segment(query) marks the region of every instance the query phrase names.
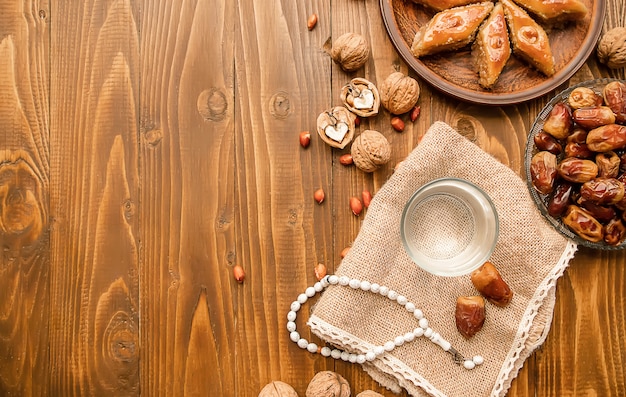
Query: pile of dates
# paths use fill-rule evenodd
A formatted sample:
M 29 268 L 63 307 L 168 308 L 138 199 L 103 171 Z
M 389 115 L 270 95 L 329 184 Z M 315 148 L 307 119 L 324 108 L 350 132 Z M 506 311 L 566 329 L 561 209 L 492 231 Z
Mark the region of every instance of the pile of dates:
M 561 220 L 566 226 L 583 239 L 595 243 L 605 243 L 612 246 L 620 245 L 626 238 L 626 85 L 620 81 L 612 81 L 601 87 L 600 94 L 587 87 L 577 87 L 571 92 L 566 101 L 558 102 L 553 108 L 546 119 L 540 132 L 535 135 L 534 140 L 537 151 L 531 159 L 530 174 L 534 188 L 546 198 L 548 214 Z

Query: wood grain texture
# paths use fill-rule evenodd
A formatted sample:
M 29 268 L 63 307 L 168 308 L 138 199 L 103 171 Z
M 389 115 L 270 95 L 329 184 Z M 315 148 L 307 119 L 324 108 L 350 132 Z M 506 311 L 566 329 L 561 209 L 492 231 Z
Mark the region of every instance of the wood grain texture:
M 233 222 L 234 216 L 234 84 L 233 65 L 235 11 L 234 3 L 226 1 L 143 2 L 140 45 L 141 59 L 141 169 L 143 173 L 140 217 L 143 248 L 141 297 L 142 313 L 141 391 L 147 395 L 237 395 L 235 380 L 235 347 L 234 329 L 237 318 L 234 311 L 235 285 L 229 270 L 236 258 Z
M 48 86 L 49 25 L 46 16 L 48 6 L 46 2 L 0 1 L 0 244 L 2 251 L 0 268 L 0 395 L 7 396 L 36 395 L 48 395 L 47 383 L 49 378 L 47 366 L 49 287 L 49 239 L 48 204 L 50 163 L 48 141 L 49 137 Z
M 625 69 L 609 70 L 593 54 L 576 74 L 549 94 L 514 106 L 487 107 L 455 100 L 420 79 L 395 50 L 386 31 L 378 0 L 345 1 L 111 0 L 0 0 L 0 245 L 0 396 L 207 396 L 256 396 L 266 383 L 278 380 L 291 384 L 302 397 L 310 380 L 321 370 L 335 370 L 349 381 L 353 396 L 369 388 L 389 397 L 397 395 L 379 386 L 360 366 L 309 354 L 290 341 L 285 326 L 287 309 L 300 292 L 315 282 L 314 266 L 323 262 L 332 274 L 341 262 L 340 252 L 356 239 L 364 218 L 352 215 L 347 201 L 365 190 L 376 194 L 434 121 L 444 121 L 524 178 L 524 145 L 535 116 L 556 92 L 582 81 L 600 77 L 626 78 Z M 527 360 L 508 392 L 508 396 L 626 396 L 626 295 L 625 252 L 598 252 L 581 248 L 558 283 L 554 319 L 545 344 Z M 392 130 L 387 109 L 362 122 L 355 135 L 369 128 L 382 132 L 393 146 L 391 162 L 370 175 L 337 160 L 350 149 L 332 149 L 315 136 L 317 114 L 340 103 L 339 91 L 353 77 L 364 77 L 378 85 L 395 70 L 419 79 L 421 115 L 415 122 L 400 114 L 406 125 L 402 134 Z M 332 61 L 323 48 L 345 32 L 361 33 L 370 45 L 371 56 L 363 68 L 348 74 Z M 626 6 L 617 0 L 608 0 L 603 31 L 626 24 Z M 313 302 L 305 304 L 297 321 L 302 336 L 318 344 L 305 325 Z M 233 279 L 232 267 L 240 263 L 247 274 L 241 285 Z M 312 144 L 306 149 L 299 146 L 298 134 L 310 130 Z M 313 200 L 314 190 L 324 188 L 327 199 L 320 205 Z M 313 12 L 319 16 L 315 29 L 307 30 L 306 21 Z
M 135 395 L 139 389 L 139 246 L 137 205 L 139 201 L 138 148 L 138 34 L 135 5 L 127 0 L 101 1 L 84 2 L 78 7 L 72 2 L 57 2 L 52 20 L 56 22 L 52 29 L 52 51 L 55 55 L 51 72 L 51 179 L 55 181 L 50 198 L 51 215 L 55 220 L 51 236 L 50 366 L 52 371 L 50 390 L 52 395 L 99 394 Z

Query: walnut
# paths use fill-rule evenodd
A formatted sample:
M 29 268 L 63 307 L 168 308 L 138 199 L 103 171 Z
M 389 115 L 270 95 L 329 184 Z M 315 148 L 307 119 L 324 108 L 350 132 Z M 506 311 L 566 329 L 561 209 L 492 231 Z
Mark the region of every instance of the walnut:
M 373 130 L 365 130 L 355 139 L 351 147 L 351 154 L 355 165 L 364 172 L 373 172 L 385 164 L 390 160 L 391 150 L 390 144 L 382 134 Z
M 600 62 L 607 65 L 610 69 L 616 69 L 626 67 L 626 27 L 616 27 L 606 32 L 599 41 L 597 48 L 597 54 Z
M 293 387 L 286 383 L 279 381 L 273 381 L 265 386 L 261 391 L 257 397 L 298 397 L 297 393 Z
M 397 115 L 403 114 L 411 110 L 416 104 L 419 98 L 420 92 L 420 88 L 418 82 L 414 79 L 400 72 L 394 72 L 386 78 L 379 88 L 382 105 L 390 112 Z
M 335 147 L 341 149 L 345 148 L 353 139 L 355 127 L 355 116 L 347 109 L 344 107 L 338 106 L 319 114 L 317 121 L 317 130 L 318 134 L 323 141 L 332 147 Z
M 330 56 L 344 71 L 349 72 L 357 70 L 365 64 L 369 57 L 370 50 L 367 42 L 362 35 L 354 33 L 345 33 L 339 37 L 332 43 L 332 47 L 330 51 Z
M 384 397 L 383 395 L 371 390 L 366 390 L 358 394 L 357 395 L 356 397 Z
M 363 78 L 354 78 L 342 88 L 340 97 L 345 106 L 352 112 L 362 117 L 366 117 L 375 116 L 378 112 L 380 104 L 380 98 L 378 90 L 374 84 Z
M 316 374 L 310 382 L 306 390 L 306 397 L 349 397 L 351 393 L 349 384 L 345 378 L 335 372 L 329 371 L 321 371 Z

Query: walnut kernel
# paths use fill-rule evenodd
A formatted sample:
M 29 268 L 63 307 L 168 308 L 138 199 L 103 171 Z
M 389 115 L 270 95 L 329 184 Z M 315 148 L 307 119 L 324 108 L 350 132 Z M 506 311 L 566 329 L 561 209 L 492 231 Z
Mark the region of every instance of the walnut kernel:
M 323 141 L 332 147 L 335 147 L 341 149 L 345 148 L 353 139 L 355 127 L 355 120 L 356 116 L 350 112 L 347 108 L 341 106 L 337 106 L 320 114 L 317 119 L 317 130 L 318 134 Z
M 360 169 L 365 172 L 373 172 L 389 161 L 391 156 L 391 148 L 389 143 L 385 137 L 379 132 L 372 130 L 364 130 L 354 141 L 351 147 L 351 152 L 354 164 Z
M 375 85 L 366 79 L 357 77 L 352 80 L 342 88 L 340 97 L 345 107 L 349 109 L 352 112 L 362 117 L 366 117 L 375 116 L 378 112 L 380 104 L 380 99 L 379 92 Z
M 604 34 L 600 40 L 597 47 L 597 54 L 600 62 L 607 65 L 609 68 L 616 69 L 621 68 L 626 66 L 626 27 L 616 27 L 611 29 Z
M 349 397 L 351 393 L 349 384 L 346 379 L 337 373 L 330 371 L 321 371 L 316 374 L 310 382 L 306 390 L 306 397 Z

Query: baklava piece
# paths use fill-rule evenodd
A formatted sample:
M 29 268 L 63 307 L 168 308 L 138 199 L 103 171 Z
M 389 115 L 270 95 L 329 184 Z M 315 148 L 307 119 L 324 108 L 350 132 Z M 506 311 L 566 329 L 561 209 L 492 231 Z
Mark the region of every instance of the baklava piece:
M 479 84 L 484 88 L 489 89 L 494 86 L 511 54 L 508 32 L 503 9 L 501 4 L 497 3 L 489 17 L 480 27 L 474 43 L 472 47 L 472 56 L 476 65 L 479 75 Z
M 587 15 L 588 10 L 584 3 L 579 0 L 515 0 L 516 3 L 541 20 L 542 22 L 552 24 L 573 20 L 581 20 Z
M 531 18 L 525 10 L 510 0 L 501 0 L 509 29 L 513 50 L 513 54 L 519 57 L 547 76 L 552 76 L 555 72 L 555 63 L 550 46 L 549 40 L 547 35 L 543 28 Z
M 432 9 L 436 11 L 441 11 L 455 7 L 464 6 L 469 4 L 478 3 L 484 0 L 412 0 L 414 3 L 422 5 Z
M 442 11 L 434 15 L 432 19 L 418 31 L 414 39 L 411 49 L 414 55 L 418 58 L 423 56 L 461 48 L 472 42 L 480 25 L 490 13 L 493 8 L 493 3 L 489 1 L 480 3 L 467 5 L 468 6 L 457 7 Z

